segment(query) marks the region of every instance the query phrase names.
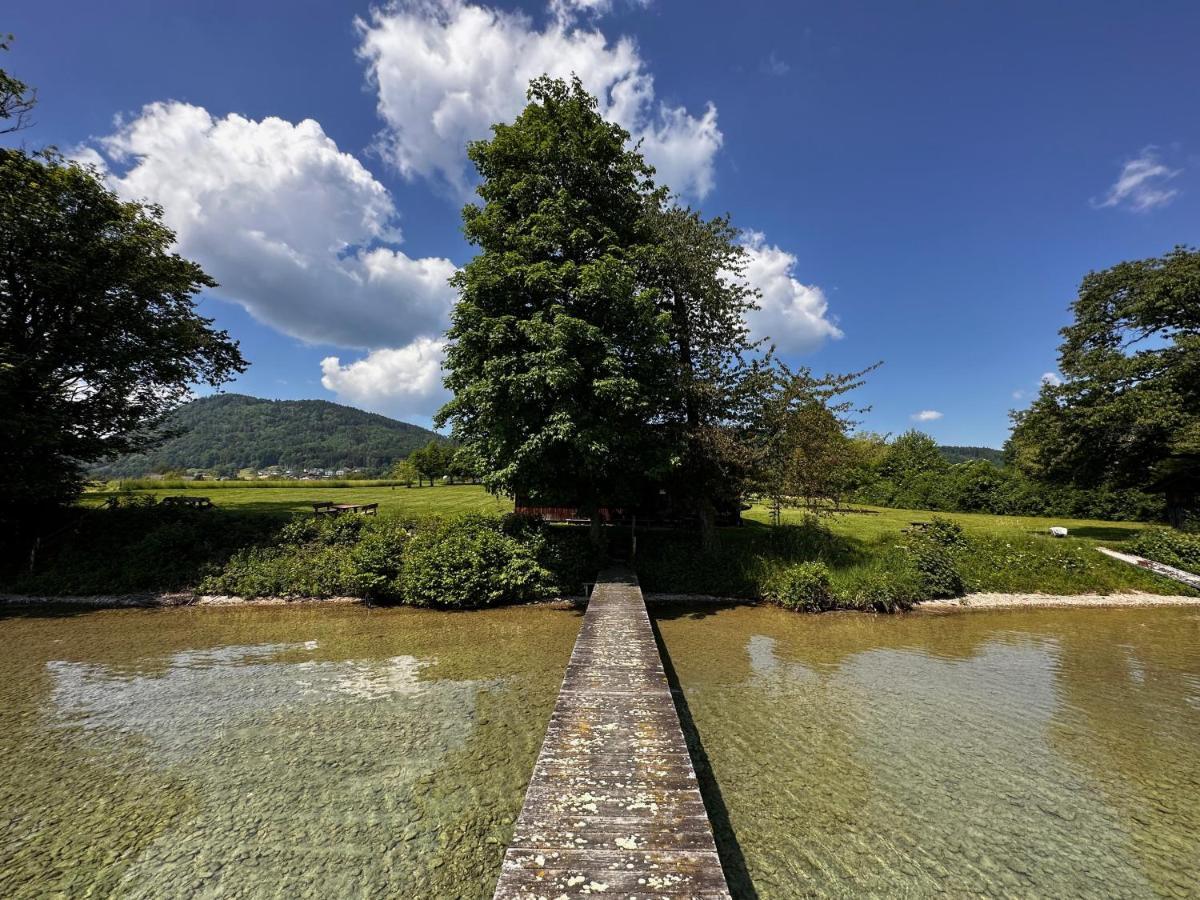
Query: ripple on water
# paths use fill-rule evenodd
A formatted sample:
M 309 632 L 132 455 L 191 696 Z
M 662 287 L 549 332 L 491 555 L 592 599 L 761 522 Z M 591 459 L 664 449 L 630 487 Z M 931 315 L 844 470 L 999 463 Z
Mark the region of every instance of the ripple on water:
M 1194 895 L 1200 882 L 1200 722 L 1194 702 L 1200 669 L 1200 617 L 1192 610 L 1034 610 L 937 617 L 797 616 L 769 608 L 734 608 L 698 618 L 664 611 L 658 623 L 752 884 L 762 897 L 963 894 L 1066 896 Z
M 0 855 L 0 895 L 7 897 L 51 894 L 143 897 L 388 896 L 489 896 L 577 628 L 577 616 L 550 610 L 510 610 L 451 616 L 417 611 L 318 610 L 245 611 L 223 616 L 221 610 L 115 612 L 60 619 L 0 619 L 0 640 L 17 649 L 0 670 L 0 729 L 7 766 L 0 780 L 0 819 L 8 827 Z

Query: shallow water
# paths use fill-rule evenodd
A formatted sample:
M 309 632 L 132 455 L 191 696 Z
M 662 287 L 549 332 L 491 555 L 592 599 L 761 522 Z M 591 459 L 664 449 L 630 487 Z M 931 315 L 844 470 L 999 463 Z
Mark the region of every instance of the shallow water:
M 490 896 L 580 621 L 574 612 L 532 608 L 460 614 L 326 607 L 7 614 L 0 623 L 0 896 L 193 897 Z
M 534 607 L 463 614 L 321 607 L 8 613 L 0 621 L 0 897 L 299 897 L 308 896 L 489 897 L 579 625 L 578 613 Z M 898 617 L 802 616 L 767 608 L 655 611 L 676 679 L 728 875 L 741 896 L 1200 896 L 1200 609 L 1035 610 Z
M 1200 611 L 1193 609 L 1090 609 L 1004 611 L 880 618 L 857 615 L 800 616 L 769 608 L 725 608 L 708 613 L 660 609 L 656 619 L 703 752 L 698 764 L 729 876 L 742 894 L 768 896 L 1200 896 Z

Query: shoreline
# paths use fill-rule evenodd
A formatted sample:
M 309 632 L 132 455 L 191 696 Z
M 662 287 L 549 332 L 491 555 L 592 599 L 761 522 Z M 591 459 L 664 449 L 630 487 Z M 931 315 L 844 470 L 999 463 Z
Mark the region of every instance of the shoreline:
M 221 608 L 298 606 L 307 608 L 326 605 L 344 606 L 348 605 L 377 606 L 364 598 L 348 596 L 325 598 L 301 597 L 269 597 L 247 598 L 223 595 L 195 595 L 188 592 L 162 592 L 133 594 L 48 596 L 0 593 L 0 608 L 51 608 L 56 606 L 95 609 L 122 609 L 126 608 L 163 609 L 187 607 Z M 957 598 L 923 601 L 910 612 L 946 613 L 957 611 L 1041 608 L 1137 608 L 1200 606 L 1200 597 L 1132 592 L 1109 594 L 1058 595 L 1035 593 L 1006 593 L 984 592 Z M 742 606 L 771 605 L 759 600 L 711 595 L 660 592 L 645 594 L 646 605 Z M 584 597 L 553 597 L 516 606 L 543 607 L 569 609 L 586 607 Z M 390 608 L 394 604 L 377 604 L 381 608 Z M 441 610 L 447 612 L 458 612 L 462 610 Z
M 1012 594 L 986 592 L 971 594 L 958 598 L 926 601 L 918 605 L 914 611 L 942 612 L 947 611 L 1040 608 L 1138 608 L 1200 606 L 1200 597 L 1177 595 L 1163 595 L 1140 592 L 1104 594 L 1053 595 L 1036 593 Z

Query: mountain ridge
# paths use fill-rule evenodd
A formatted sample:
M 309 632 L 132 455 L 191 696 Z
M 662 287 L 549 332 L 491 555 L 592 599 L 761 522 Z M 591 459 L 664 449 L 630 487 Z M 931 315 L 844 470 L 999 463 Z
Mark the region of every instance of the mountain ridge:
M 196 468 L 232 475 L 242 468 L 261 469 L 276 465 L 297 470 L 355 468 L 381 471 L 431 440 L 445 440 L 429 429 L 327 400 L 274 400 L 236 393 L 221 393 L 189 401 L 168 415 L 163 426 L 165 431 L 177 432 L 146 453 L 129 454 L 93 467 L 90 474 L 100 478 L 134 477 L 159 471 Z

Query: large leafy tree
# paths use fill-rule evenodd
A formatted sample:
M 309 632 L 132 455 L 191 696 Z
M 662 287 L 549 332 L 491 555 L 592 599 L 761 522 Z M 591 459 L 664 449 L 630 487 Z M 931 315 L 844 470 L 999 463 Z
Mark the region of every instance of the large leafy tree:
M 756 461 L 747 438 L 756 421 L 761 399 L 774 382 L 769 357 L 758 354 L 759 343 L 751 341 L 745 316 L 757 307 L 757 294 L 743 279 L 746 252 L 728 218 L 706 220 L 694 211 L 665 205 L 647 210 L 648 244 L 642 256 L 642 279 L 653 293 L 667 337 L 667 362 L 655 372 L 664 380 L 657 389 L 658 407 L 654 419 L 657 436 L 663 441 L 668 468 L 663 478 L 678 503 L 697 516 L 705 540 L 712 541 L 716 508 L 738 503 Z
M 645 212 L 663 201 L 640 154 L 627 149 L 628 133 L 603 119 L 581 84 L 543 77 L 530 84 L 528 105 L 513 123 L 495 125 L 491 139 L 472 143 L 467 152 L 483 179 L 478 191 L 483 203 L 464 208 L 464 234 L 481 250 L 453 279 L 460 293 L 449 333 L 446 383 L 455 396 L 438 414 L 438 424 L 452 424 L 454 436 L 482 465 L 490 488 L 534 499 L 575 500 L 587 511 L 629 498 L 642 474 L 660 465 L 660 444 L 646 425 L 653 416 L 669 353 L 655 294 L 638 279 L 648 235 Z
M 32 509 L 69 501 L 82 487 L 84 466 L 105 457 L 140 449 L 155 439 L 154 426 L 200 382 L 218 385 L 246 367 L 236 343 L 195 311 L 194 294 L 216 284 L 195 264 L 170 251 L 175 239 L 157 207 L 121 201 L 89 170 L 50 153 L 34 155 L 8 148 L 0 151 L 0 324 L 0 504 L 0 527 L 33 520 Z
M 1170 520 L 1179 525 L 1200 499 L 1200 251 L 1179 246 L 1164 256 L 1124 263 L 1085 276 L 1072 307 L 1074 322 L 1062 330 L 1058 365 L 1064 378 L 1061 384 L 1045 384 L 1031 408 L 1013 414 L 1015 425 L 1008 449 L 1009 458 L 1026 472 L 1047 481 L 1087 487 L 1135 488 L 1163 495 Z

